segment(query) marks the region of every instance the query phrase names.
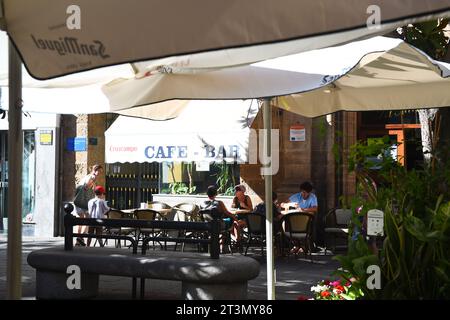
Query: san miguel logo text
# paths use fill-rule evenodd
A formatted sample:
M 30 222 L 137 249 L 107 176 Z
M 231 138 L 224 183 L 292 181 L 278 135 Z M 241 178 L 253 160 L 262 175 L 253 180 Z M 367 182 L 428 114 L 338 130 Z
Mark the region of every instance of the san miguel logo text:
M 69 37 L 59 38 L 59 40 L 52 40 L 36 39 L 33 34 L 31 37 L 38 49 L 53 51 L 57 51 L 59 55 L 74 54 L 89 56 L 98 56 L 103 59 L 107 59 L 111 56 L 105 53 L 105 46 L 101 41 L 97 40 L 92 41 L 92 43 L 88 44 L 84 43 L 80 43 L 77 38 L 73 37 Z

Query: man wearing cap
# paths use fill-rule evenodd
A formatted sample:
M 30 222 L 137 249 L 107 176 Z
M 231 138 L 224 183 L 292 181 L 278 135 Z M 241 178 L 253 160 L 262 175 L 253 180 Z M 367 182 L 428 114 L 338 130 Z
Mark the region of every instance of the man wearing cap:
M 96 186 L 94 190 L 95 198 L 91 199 L 88 203 L 88 210 L 90 218 L 103 219 L 105 215 L 110 208 L 106 205 L 105 196 L 106 192 L 103 186 Z M 102 235 L 102 227 L 93 227 L 89 226 L 88 233 L 92 234 L 95 230 L 96 235 Z M 87 243 L 88 248 L 91 242 L 91 238 L 88 238 Z M 100 245 L 103 246 L 103 245 L 100 239 Z

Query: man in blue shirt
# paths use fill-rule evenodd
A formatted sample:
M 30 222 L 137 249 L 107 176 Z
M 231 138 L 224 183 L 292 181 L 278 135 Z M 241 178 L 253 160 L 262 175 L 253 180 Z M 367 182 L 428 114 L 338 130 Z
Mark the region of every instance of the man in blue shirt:
M 318 205 L 317 198 L 312 192 L 313 188 L 312 184 L 309 182 L 303 182 L 300 186 L 300 192 L 293 195 L 289 198 L 289 203 L 284 203 L 283 206 L 288 209 L 290 207 L 300 208 L 302 212 L 305 212 L 313 214 L 317 213 L 318 209 Z

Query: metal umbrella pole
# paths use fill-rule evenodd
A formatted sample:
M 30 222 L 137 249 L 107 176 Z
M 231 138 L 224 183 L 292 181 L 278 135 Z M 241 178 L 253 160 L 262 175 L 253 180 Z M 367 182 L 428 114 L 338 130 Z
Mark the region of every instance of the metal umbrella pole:
M 264 154 L 263 158 L 264 160 L 262 171 L 265 181 L 266 224 L 266 243 L 267 277 L 267 296 L 268 300 L 275 300 L 275 273 L 274 266 L 273 243 L 273 231 L 272 227 L 273 221 L 272 190 L 272 176 L 273 172 L 272 167 L 272 145 L 271 136 L 272 122 L 270 102 L 270 98 L 263 99 L 264 138 L 263 150 Z
M 7 299 L 21 299 L 22 293 L 21 281 L 22 253 L 22 172 L 23 150 L 22 117 L 22 86 L 21 59 L 11 41 L 9 41 L 9 104 L 8 119 L 9 123 L 8 136 L 8 179 L 9 183 L 8 202 L 8 232 L 7 255 Z

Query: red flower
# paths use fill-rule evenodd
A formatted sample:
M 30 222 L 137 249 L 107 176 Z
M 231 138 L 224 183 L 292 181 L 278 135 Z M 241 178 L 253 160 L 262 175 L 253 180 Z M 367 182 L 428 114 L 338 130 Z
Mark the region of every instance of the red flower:
M 344 287 L 340 285 L 339 285 L 335 287 L 336 289 L 342 292 L 344 291 Z
M 331 295 L 332 294 L 328 291 L 323 291 L 322 293 L 321 291 L 321 296 L 325 298 Z
M 350 285 L 351 287 L 351 282 L 346 282 L 345 286 L 349 287 Z
M 326 286 L 330 285 L 330 281 L 329 280 L 325 280 L 324 283 L 324 285 L 328 285 Z

